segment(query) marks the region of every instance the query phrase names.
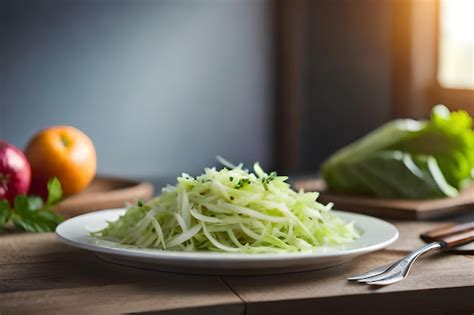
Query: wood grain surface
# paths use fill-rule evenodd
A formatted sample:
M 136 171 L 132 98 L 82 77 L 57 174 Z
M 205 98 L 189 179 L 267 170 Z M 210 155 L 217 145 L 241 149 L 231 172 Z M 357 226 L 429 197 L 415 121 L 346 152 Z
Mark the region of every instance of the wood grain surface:
M 321 270 L 270 276 L 227 277 L 213 276 L 197 276 L 144 270 L 112 264 L 101 260 L 91 253 L 67 246 L 57 241 L 54 234 L 8 234 L 0 236 L 0 314 L 60 314 L 69 313 L 106 314 L 129 313 L 197 314 L 319 314 L 401 314 L 471 314 L 474 309 L 474 256 L 437 253 L 421 258 L 414 266 L 410 275 L 406 280 L 390 286 L 374 288 L 369 286 L 345 281 L 346 277 L 357 274 L 379 265 L 394 261 L 421 244 L 419 233 L 441 226 L 446 223 L 426 223 L 401 222 L 396 224 L 401 232 L 401 239 L 387 249 L 360 257 L 349 263 Z
M 474 211 L 474 185 L 465 189 L 458 197 L 426 200 L 388 199 L 354 195 L 340 194 L 329 191 L 323 179 L 317 178 L 308 178 L 294 181 L 293 186 L 297 189 L 303 189 L 306 191 L 316 191 L 320 192 L 319 200 L 324 203 L 333 202 L 335 209 L 350 211 L 391 219 L 408 220 L 422 220 L 451 215 L 467 211 Z
M 243 306 L 241 301 L 229 288 L 220 277 L 195 276 L 156 272 L 126 267 L 105 262 L 88 252 L 72 248 L 57 241 L 53 233 L 45 234 L 16 234 L 0 236 L 0 300 L 0 314 L 62 314 L 66 313 L 99 314 L 115 314 L 133 312 L 185 311 L 190 309 L 209 314 L 242 314 Z
M 55 211 L 67 218 L 78 215 L 98 210 L 124 207 L 126 203 L 133 203 L 139 200 L 147 201 L 153 196 L 154 188 L 152 184 L 148 182 L 142 182 L 124 179 L 105 177 L 96 177 L 89 187 L 79 194 L 68 197 L 55 207 Z

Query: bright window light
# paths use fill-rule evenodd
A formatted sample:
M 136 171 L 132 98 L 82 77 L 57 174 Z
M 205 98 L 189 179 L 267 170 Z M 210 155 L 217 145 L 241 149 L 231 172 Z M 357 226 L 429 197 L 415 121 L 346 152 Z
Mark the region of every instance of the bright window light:
M 438 80 L 441 86 L 446 88 L 465 89 L 474 89 L 474 0 L 441 0 L 439 57 Z

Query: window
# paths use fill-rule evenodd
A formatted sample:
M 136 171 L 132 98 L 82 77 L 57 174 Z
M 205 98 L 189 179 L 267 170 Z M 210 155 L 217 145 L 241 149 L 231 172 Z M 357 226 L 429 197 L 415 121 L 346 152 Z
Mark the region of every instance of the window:
M 474 21 L 473 17 L 474 13 L 474 0 L 441 0 L 440 7 L 440 23 L 439 46 L 438 75 L 438 81 L 440 86 L 444 88 L 463 89 L 474 89 Z
M 435 0 L 431 1 L 413 0 L 399 1 L 392 1 L 393 5 L 392 14 L 393 18 L 392 39 L 393 44 L 392 89 L 392 105 L 395 116 L 405 117 L 426 118 L 434 104 L 444 104 L 453 110 L 464 109 L 474 116 L 474 0 Z

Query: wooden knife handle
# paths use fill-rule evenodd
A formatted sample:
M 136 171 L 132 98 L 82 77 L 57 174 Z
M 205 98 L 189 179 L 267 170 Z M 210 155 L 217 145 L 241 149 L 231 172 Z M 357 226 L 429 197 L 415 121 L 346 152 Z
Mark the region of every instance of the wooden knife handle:
M 473 241 L 474 241 L 474 230 L 467 230 L 469 231 L 464 231 L 459 233 L 446 236 L 440 238 L 439 241 L 443 241 L 445 244 L 445 248 L 448 249 L 467 244 Z
M 463 245 L 474 241 L 474 222 L 467 223 L 456 225 L 451 225 L 429 231 L 420 235 L 421 238 L 426 242 L 442 241 L 446 244 L 446 248 L 448 249 Z

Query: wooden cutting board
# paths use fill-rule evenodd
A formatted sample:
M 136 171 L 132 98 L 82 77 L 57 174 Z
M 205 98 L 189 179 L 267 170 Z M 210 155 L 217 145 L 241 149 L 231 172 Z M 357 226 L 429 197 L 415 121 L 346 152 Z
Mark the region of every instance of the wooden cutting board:
M 329 191 L 323 179 L 319 178 L 310 178 L 293 181 L 293 186 L 297 189 L 303 189 L 306 191 L 316 191 L 320 192 L 319 200 L 324 203 L 332 202 L 336 205 L 333 208 L 394 219 L 419 220 L 434 218 L 466 211 L 474 211 L 474 185 L 466 189 L 458 196 L 454 198 L 448 198 L 424 200 L 388 199 L 335 193 Z
M 67 218 L 94 211 L 111 208 L 117 208 L 124 207 L 127 202 L 133 203 L 139 200 L 147 201 L 153 196 L 154 188 L 152 184 L 148 182 L 142 182 L 124 179 L 101 177 L 96 177 L 87 189 L 80 193 L 67 198 L 60 203 L 55 207 L 55 211 Z

